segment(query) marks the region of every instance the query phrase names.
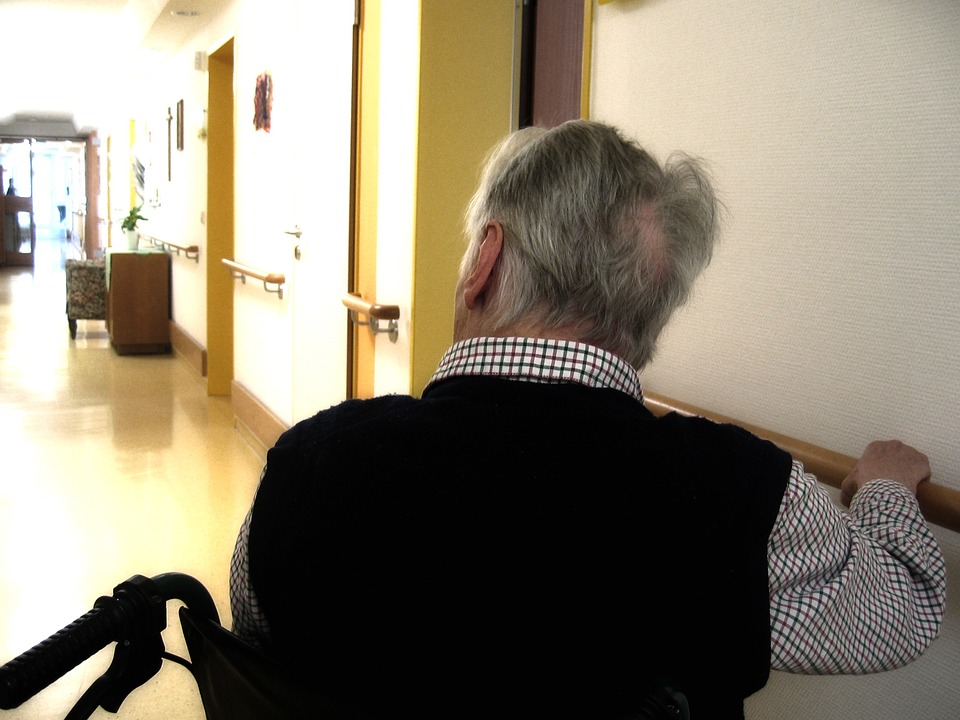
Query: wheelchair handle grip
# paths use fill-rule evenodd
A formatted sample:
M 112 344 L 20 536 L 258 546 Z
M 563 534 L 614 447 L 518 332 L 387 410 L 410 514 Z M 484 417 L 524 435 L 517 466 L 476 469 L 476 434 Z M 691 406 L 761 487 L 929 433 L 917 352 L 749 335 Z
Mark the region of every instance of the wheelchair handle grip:
M 116 587 L 113 596 L 99 598 L 92 609 L 45 640 L 0 667 L 0 708 L 5 710 L 15 708 L 44 689 L 109 644 L 127 636 L 131 629 L 147 623 L 147 629 L 160 633 L 166 626 L 166 601 L 175 598 L 183 599 L 200 614 L 219 622 L 216 607 L 206 589 L 194 578 L 178 573 L 168 573 L 151 579 L 141 576 L 134 576 Z
M 0 709 L 11 709 L 17 707 L 25 701 L 42 690 L 113 641 L 117 639 L 124 623 L 124 613 L 113 598 L 100 598 L 95 607 L 53 635 L 4 665 L 0 669 Z

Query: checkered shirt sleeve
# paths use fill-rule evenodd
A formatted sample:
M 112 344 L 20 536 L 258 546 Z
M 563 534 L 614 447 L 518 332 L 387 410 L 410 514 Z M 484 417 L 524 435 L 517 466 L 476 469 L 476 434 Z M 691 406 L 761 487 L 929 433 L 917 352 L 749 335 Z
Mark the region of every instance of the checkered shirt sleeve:
M 258 647 L 262 647 L 264 639 L 270 636 L 270 625 L 263 613 L 251 583 L 249 573 L 249 535 L 252 512 L 252 506 L 247 514 L 238 534 L 231 562 L 230 581 L 230 598 L 232 618 L 232 632 Z
M 855 496 L 848 513 L 843 512 L 798 461 L 794 463 L 792 473 L 768 547 L 768 562 L 772 640 L 771 668 L 805 674 L 857 674 L 884 671 L 905 665 L 922 653 L 938 634 L 944 611 L 946 579 L 945 562 L 935 539 L 923 519 L 913 494 L 901 484 L 886 480 L 869 481 Z

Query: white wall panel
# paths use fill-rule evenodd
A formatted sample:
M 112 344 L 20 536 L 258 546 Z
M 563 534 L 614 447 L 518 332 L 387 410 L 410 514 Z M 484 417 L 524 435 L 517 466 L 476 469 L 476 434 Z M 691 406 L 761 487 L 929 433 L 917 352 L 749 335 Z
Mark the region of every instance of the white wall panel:
M 419 3 L 414 0 L 391 0 L 382 4 L 381 33 L 379 172 L 377 250 L 377 303 L 400 306 L 399 334 L 396 342 L 391 342 L 385 333 L 377 337 L 375 395 L 411 392 L 411 338 L 413 263 L 415 218 L 417 142 L 420 48 Z
M 661 157 L 680 149 L 708 159 L 727 209 L 725 235 L 693 298 L 668 328 L 655 359 L 642 375 L 646 389 L 857 457 L 871 439 L 898 437 L 929 453 L 937 483 L 960 489 L 960 460 L 956 416 L 960 401 L 960 111 L 960 4 L 928 0 L 770 3 L 765 0 L 658 2 L 619 0 L 596 8 L 591 106 L 594 118 L 614 123 Z M 960 609 L 951 600 L 943 633 L 923 658 L 901 670 L 867 677 L 799 677 L 778 673 L 747 705 L 747 718 L 955 718 L 960 704 Z M 951 572 L 950 598 L 958 597 L 960 535 L 938 528 Z
M 615 2 L 597 9 L 592 108 L 595 118 L 612 121 L 663 157 L 678 148 L 709 159 L 728 210 L 724 239 L 692 302 L 666 331 L 658 356 L 643 375 L 649 389 L 852 455 L 874 437 L 898 437 L 924 448 L 932 457 L 938 482 L 960 488 L 960 468 L 955 415 L 960 402 L 960 81 L 960 6 L 953 2 L 733 3 L 702 0 L 680 3 Z

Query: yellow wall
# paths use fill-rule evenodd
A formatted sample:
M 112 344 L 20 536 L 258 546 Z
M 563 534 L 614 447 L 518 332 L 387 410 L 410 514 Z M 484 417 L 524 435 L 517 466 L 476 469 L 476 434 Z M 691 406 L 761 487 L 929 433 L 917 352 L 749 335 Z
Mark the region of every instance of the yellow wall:
M 421 50 L 414 273 L 413 284 L 413 306 L 416 310 L 412 329 L 411 388 L 419 395 L 452 339 L 453 299 L 458 265 L 462 251 L 462 214 L 476 183 L 479 164 L 487 150 L 511 128 L 511 109 L 513 66 L 514 1 L 466 0 L 453 1 L 425 0 L 421 3 Z

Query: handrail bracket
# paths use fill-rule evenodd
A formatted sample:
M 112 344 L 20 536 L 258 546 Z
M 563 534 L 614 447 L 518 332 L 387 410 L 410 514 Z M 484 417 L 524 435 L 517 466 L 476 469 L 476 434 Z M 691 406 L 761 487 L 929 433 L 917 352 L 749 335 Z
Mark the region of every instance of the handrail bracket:
M 184 246 L 162 240 L 152 236 L 141 233 L 141 237 L 156 247 L 168 253 L 175 253 L 178 257 L 182 250 L 186 259 L 191 259 L 199 264 L 199 257 L 200 249 L 197 245 Z
M 391 342 L 397 342 L 399 335 L 399 330 L 398 321 L 395 319 L 388 320 L 385 328 L 380 326 L 380 319 L 370 316 L 366 322 L 359 319 L 361 313 L 357 310 L 349 309 L 351 321 L 356 325 L 369 327 L 371 331 L 375 334 L 387 333 Z
M 268 284 L 268 280 L 263 280 L 263 286 L 265 291 L 269 293 L 273 293 L 278 295 L 278 300 L 283 298 L 283 284 L 277 284 L 275 289 L 271 289 Z

